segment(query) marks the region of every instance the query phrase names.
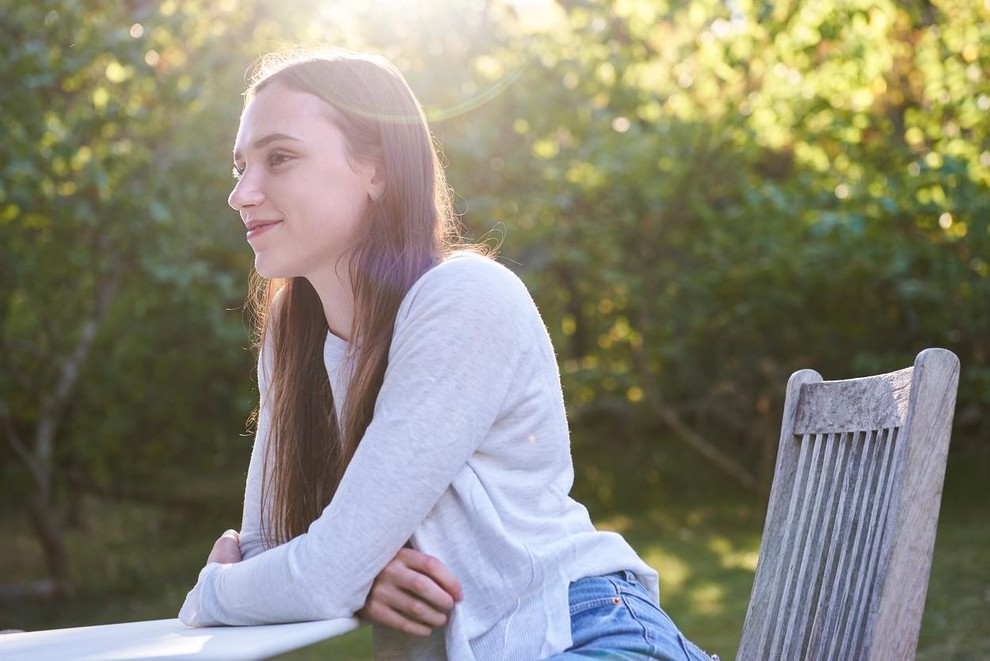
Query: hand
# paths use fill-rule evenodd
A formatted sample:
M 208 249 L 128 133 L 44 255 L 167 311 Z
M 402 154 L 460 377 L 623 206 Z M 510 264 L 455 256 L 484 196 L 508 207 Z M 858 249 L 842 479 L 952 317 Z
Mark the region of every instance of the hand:
M 234 530 L 227 530 L 215 543 L 206 563 L 216 563 L 227 564 L 239 562 L 242 558 L 239 543 L 239 533 Z
M 358 614 L 375 622 L 414 636 L 429 636 L 433 628 L 446 625 L 448 612 L 463 598 L 462 588 L 457 580 L 440 561 L 433 557 L 410 548 L 402 548 L 375 579 L 364 607 Z

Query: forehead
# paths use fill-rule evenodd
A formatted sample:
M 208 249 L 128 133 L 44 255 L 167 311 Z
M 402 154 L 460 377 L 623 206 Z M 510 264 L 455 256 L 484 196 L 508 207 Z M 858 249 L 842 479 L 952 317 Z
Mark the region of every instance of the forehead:
M 315 95 L 291 89 L 279 83 L 273 83 L 265 86 L 252 97 L 242 113 L 234 147 L 236 154 L 250 149 L 252 144 L 274 134 L 283 134 L 302 140 L 319 139 L 335 129 L 332 120 L 333 107 Z

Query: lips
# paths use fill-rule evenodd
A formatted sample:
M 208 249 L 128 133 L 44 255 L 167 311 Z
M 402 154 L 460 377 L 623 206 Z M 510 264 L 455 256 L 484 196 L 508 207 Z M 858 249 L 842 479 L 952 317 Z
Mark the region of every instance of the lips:
M 273 228 L 283 221 L 277 220 L 272 220 L 252 219 L 244 222 L 247 230 L 246 238 L 250 240 L 257 237 Z

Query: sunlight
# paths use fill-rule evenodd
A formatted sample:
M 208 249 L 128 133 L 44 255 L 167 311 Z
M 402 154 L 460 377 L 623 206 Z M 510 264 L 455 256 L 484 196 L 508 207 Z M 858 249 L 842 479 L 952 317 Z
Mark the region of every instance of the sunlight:
M 430 122 L 439 122 L 460 116 L 486 104 L 514 84 L 533 59 L 539 34 L 560 28 L 568 19 L 563 9 L 552 0 L 501 0 L 494 2 L 479 0 L 370 0 L 364 3 L 328 2 L 318 5 L 308 33 L 302 36 L 302 42 L 317 44 L 329 42 L 341 47 L 380 52 L 405 73 L 416 71 L 424 58 L 443 61 L 444 66 L 418 71 L 420 79 L 412 78 L 409 82 L 417 92 Z M 511 29 L 498 36 L 489 30 L 494 23 Z M 489 53 L 485 51 L 498 48 L 499 44 L 512 46 Z M 445 60 L 446 53 L 459 55 Z
M 726 591 L 723 586 L 713 583 L 705 583 L 700 586 L 694 588 L 690 590 L 690 599 L 692 606 L 694 612 L 706 615 L 713 615 L 721 613 L 725 611 L 725 607 Z
M 727 569 L 743 569 L 755 573 L 758 557 L 758 550 L 756 549 L 734 547 L 732 541 L 724 537 L 716 536 L 707 543 L 708 549 L 719 557 L 721 566 Z
M 508 4 L 517 14 L 524 29 L 528 31 L 540 31 L 549 29 L 560 25 L 565 17 L 562 8 L 553 0 L 508 0 Z
M 691 566 L 679 557 L 657 546 L 649 546 L 641 556 L 645 562 L 659 572 L 663 589 L 678 591 L 682 589 L 693 574 Z

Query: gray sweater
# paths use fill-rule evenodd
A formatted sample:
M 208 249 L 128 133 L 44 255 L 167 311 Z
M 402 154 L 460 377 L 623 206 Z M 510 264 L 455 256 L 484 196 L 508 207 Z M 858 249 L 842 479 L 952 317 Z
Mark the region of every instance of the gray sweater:
M 658 597 L 657 576 L 618 534 L 595 530 L 584 507 L 568 497 L 573 479 L 568 430 L 556 361 L 545 326 L 523 283 L 509 270 L 488 259 L 465 252 L 427 271 L 409 291 L 398 311 L 386 374 L 371 422 L 331 502 L 305 534 L 275 548 L 265 548 L 261 527 L 262 460 L 269 423 L 266 357 L 258 370 L 261 405 L 256 439 L 248 475 L 241 532 L 242 562 L 205 566 L 178 617 L 188 625 L 241 625 L 347 617 L 362 607 L 374 578 L 405 543 L 440 559 L 462 583 L 464 595 L 444 629 L 424 640 L 376 631 L 376 658 L 538 660 L 570 646 L 568 583 L 583 577 L 630 569 Z M 338 408 L 347 392 L 347 343 L 328 334 L 324 358 Z

